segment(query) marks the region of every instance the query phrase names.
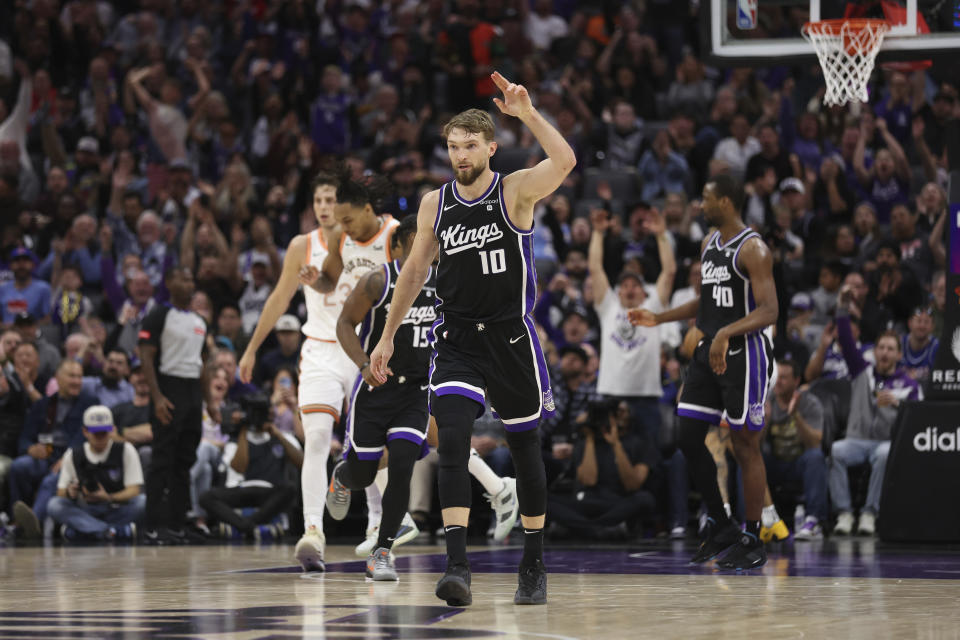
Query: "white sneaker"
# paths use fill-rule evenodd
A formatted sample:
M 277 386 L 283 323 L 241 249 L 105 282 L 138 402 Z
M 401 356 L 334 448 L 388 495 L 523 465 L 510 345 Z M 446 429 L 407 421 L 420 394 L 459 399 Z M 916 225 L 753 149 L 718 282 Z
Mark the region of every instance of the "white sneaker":
M 822 539 L 823 536 L 822 529 L 816 517 L 812 516 L 806 516 L 805 520 L 800 528 L 796 530 L 794 536 L 796 540 L 817 540 Z
M 850 535 L 853 529 L 854 520 L 852 512 L 842 512 L 838 516 L 836 525 L 834 527 L 833 534 L 839 536 L 846 536 Z
M 503 478 L 503 487 L 499 493 L 494 496 L 488 494 L 484 494 L 494 511 L 496 522 L 493 539 L 500 542 L 505 539 L 513 527 L 517 519 L 519 507 L 516 490 L 516 478 Z
M 419 535 L 420 531 L 416 523 L 408 511 L 404 516 L 393 543 L 393 548 L 407 543 L 413 540 Z
M 325 538 L 323 533 L 315 527 L 308 527 L 304 534 L 298 542 L 295 548 L 295 559 L 301 566 L 304 572 L 325 572 L 324 558 Z
M 365 540 L 355 547 L 355 556 L 367 558 L 371 554 L 377 543 L 379 532 L 379 525 L 367 529 Z
M 857 531 L 858 535 L 869 536 L 873 536 L 875 533 L 875 521 L 876 517 L 874 513 L 869 511 L 864 511 L 860 514 Z

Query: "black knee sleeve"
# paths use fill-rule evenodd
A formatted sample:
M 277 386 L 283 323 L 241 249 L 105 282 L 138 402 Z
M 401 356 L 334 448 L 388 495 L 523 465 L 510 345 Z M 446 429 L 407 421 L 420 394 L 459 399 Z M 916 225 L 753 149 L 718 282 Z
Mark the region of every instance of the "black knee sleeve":
M 420 455 L 420 445 L 404 439 L 396 439 L 388 443 L 387 448 L 389 452 L 388 468 L 388 483 L 382 499 L 382 508 L 381 525 L 378 543 L 378 547 L 390 548 L 409 506 L 410 482 L 414 464 Z
M 470 441 L 478 403 L 465 397 L 451 394 L 434 398 L 431 405 L 432 412 L 437 421 L 439 442 L 438 449 L 438 492 L 441 508 L 464 507 L 469 508 L 471 503 L 471 489 L 470 478 L 467 468 L 470 452 Z
M 506 438 L 513 460 L 517 478 L 517 492 L 521 516 L 535 517 L 543 515 L 546 510 L 547 493 L 546 488 L 546 475 L 541 450 L 539 430 L 534 429 L 517 432 L 506 431 Z
M 378 470 L 380 459 L 370 460 L 363 460 L 359 459 L 355 450 L 351 448 L 347 454 L 346 464 L 341 467 L 338 474 L 338 478 L 341 483 L 352 491 L 361 490 L 369 486 L 373 481 Z
M 717 479 L 717 470 L 715 461 L 705 443 L 706 435 L 710 427 L 709 423 L 684 416 L 678 416 L 677 423 L 678 445 L 687 461 L 690 473 L 693 478 L 696 489 L 700 492 L 707 507 L 708 514 L 718 522 L 727 520 Z

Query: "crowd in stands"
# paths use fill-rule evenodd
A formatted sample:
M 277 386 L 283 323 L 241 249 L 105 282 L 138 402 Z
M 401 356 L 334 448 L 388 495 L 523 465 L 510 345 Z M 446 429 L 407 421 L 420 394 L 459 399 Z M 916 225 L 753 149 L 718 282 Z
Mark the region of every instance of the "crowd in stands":
M 299 294 L 260 353 L 252 386 L 267 392 L 271 422 L 230 431 L 222 423 L 251 388 L 238 380 L 236 367 L 293 237 L 316 227 L 309 184 L 315 173 L 344 162 L 356 176 L 371 171 L 390 177 L 396 192 L 380 209 L 399 218 L 415 213 L 422 194 L 453 178 L 440 127 L 462 108 L 490 108 L 498 125 L 493 169 L 510 173 L 543 158 L 529 131 L 491 107 L 493 69 L 528 89 L 537 107 L 578 153 L 578 166 L 561 188 L 536 206 L 535 247 L 541 292 L 535 319 L 549 357 L 557 414 L 541 423 L 554 536 L 609 537 L 695 528 L 684 462 L 673 438 L 673 410 L 689 348 L 691 323 L 646 329 L 629 324 L 627 308 L 668 309 L 699 295 L 701 244 L 711 233 L 699 208 L 700 190 L 714 175 L 729 174 L 744 184 L 743 220 L 762 234 L 774 255 L 780 319 L 772 331 L 780 379 L 769 395 L 766 455 L 771 490 L 780 505 L 802 502 L 820 532 L 837 516 L 837 533 L 871 530 L 897 404 L 920 397 L 937 349 L 945 306 L 946 135 L 960 118 L 960 95 L 948 69 L 901 72 L 878 68 L 870 84 L 870 104 L 822 108 L 823 80 L 816 66 L 719 69 L 701 61 L 697 3 L 658 0 L 613 2 L 556 0 L 245 0 L 221 3 L 192 0 L 33 0 L 0 6 L 0 502 L 6 518 L 31 531 L 53 521 L 56 535 L 122 539 L 143 509 L 141 486 L 150 464 L 150 398 L 137 357 L 137 335 L 145 314 L 168 299 L 163 274 L 175 264 L 194 270 L 197 289 L 191 307 L 208 322 L 212 396 L 224 404 L 205 410 L 203 438 L 194 470 L 191 513 L 198 526 L 251 535 L 262 526 L 286 526 L 280 514 L 298 501 L 290 469 L 270 468 L 270 478 L 243 478 L 249 458 L 269 442 L 282 444 L 286 463 L 298 467 L 297 362 L 305 307 Z M 480 421 L 474 444 L 500 473 L 511 473 L 498 423 Z M 733 511 L 743 502 L 721 430 L 715 448 Z M 848 471 L 866 462 L 873 469 L 866 500 L 849 486 Z M 437 516 L 427 479 L 410 510 L 423 522 Z M 764 15 L 783 31 L 804 16 L 778 8 Z M 277 489 L 248 505 L 250 480 Z

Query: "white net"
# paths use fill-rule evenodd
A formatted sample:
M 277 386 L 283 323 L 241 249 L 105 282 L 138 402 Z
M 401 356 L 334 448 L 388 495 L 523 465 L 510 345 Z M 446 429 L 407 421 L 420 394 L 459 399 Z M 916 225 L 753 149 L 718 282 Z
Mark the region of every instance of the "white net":
M 868 102 L 867 83 L 873 70 L 876 57 L 884 38 L 890 27 L 887 22 L 880 20 L 829 20 L 804 24 L 802 34 L 814 47 L 824 72 L 826 87 L 824 101 L 826 105 L 842 105 L 852 101 Z

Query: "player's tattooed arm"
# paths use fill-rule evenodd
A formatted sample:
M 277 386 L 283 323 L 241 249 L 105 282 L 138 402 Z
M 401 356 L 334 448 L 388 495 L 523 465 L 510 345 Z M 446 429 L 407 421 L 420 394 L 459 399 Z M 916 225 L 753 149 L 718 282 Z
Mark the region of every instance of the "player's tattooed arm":
M 381 267 L 373 270 L 364 275 L 348 297 L 345 303 L 337 322 L 337 336 L 340 343 L 345 352 L 360 369 L 365 381 L 372 386 L 379 386 L 379 382 L 371 375 L 368 356 L 364 350 L 356 331 L 356 326 L 360 324 L 370 311 L 381 300 L 386 284 L 385 268 Z

